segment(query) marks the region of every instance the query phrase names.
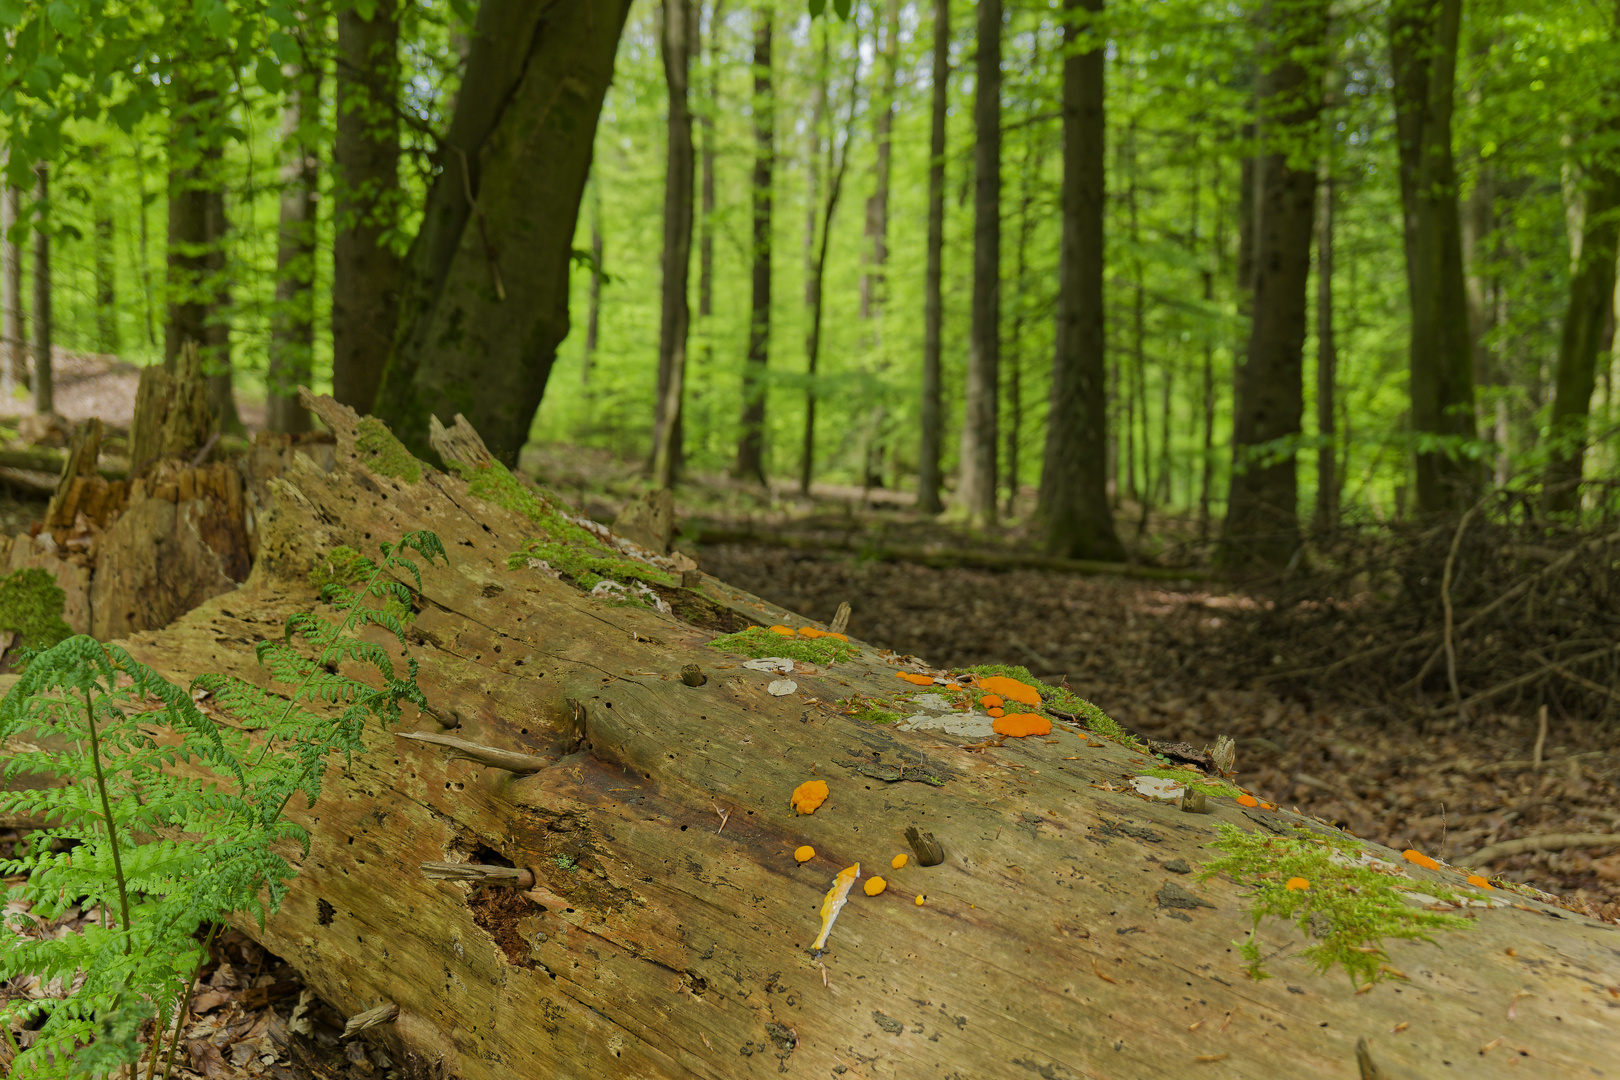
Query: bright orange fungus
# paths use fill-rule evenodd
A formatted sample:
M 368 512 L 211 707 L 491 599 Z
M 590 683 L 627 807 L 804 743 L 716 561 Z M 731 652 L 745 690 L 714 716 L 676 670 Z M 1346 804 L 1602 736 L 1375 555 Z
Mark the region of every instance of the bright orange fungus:
M 909 856 L 904 853 L 895 855 L 891 861 L 891 867 L 894 869 L 900 869 L 906 866 L 909 860 Z
M 987 710 L 989 716 L 996 718 L 1003 717 L 1005 714 L 1003 709 L 996 707 Z
M 916 685 L 933 685 L 933 678 L 930 676 L 917 674 L 906 672 L 897 672 L 897 676 L 902 679 Z
M 886 881 L 881 877 L 874 876 L 868 879 L 863 887 L 867 896 L 875 896 L 881 893 L 886 889 L 887 885 Z
M 1036 706 L 1040 704 L 1041 699 L 1037 689 L 1017 680 L 1004 676 L 990 676 L 977 680 L 980 689 L 1025 705 Z
M 794 636 L 795 632 L 793 629 L 783 625 L 774 625 L 768 628 L 770 632 L 785 636 Z
M 1288 891 L 1295 891 L 1308 890 L 1310 887 L 1308 880 L 1301 877 L 1293 877 L 1286 882 L 1285 887 Z
M 802 863 L 814 858 L 815 854 L 814 848 L 808 845 L 804 845 L 797 848 L 794 853 L 794 857 L 798 862 Z
M 813 780 L 800 784 L 794 791 L 791 798 L 791 806 L 800 814 L 811 814 L 828 798 L 829 792 L 827 782 L 820 780 Z
M 925 896 L 919 893 L 915 898 L 914 902 L 916 906 L 923 906 L 925 903 Z
M 849 639 L 848 635 L 843 633 L 828 632 L 822 635 L 823 636 L 833 638 L 847 643 Z
M 1051 720 L 1038 715 L 1025 713 L 1006 715 L 993 719 L 993 731 L 1004 736 L 1023 737 L 1034 735 L 1048 735 L 1051 731 Z
M 1483 877 L 1478 875 L 1471 875 L 1465 880 L 1470 884 L 1490 890 L 1494 891 L 1494 887 Z
M 806 626 L 801 628 L 797 631 L 798 635 L 806 638 L 813 639 L 824 636 L 825 632 L 813 627 Z
M 1439 870 L 1439 864 L 1436 860 L 1413 849 L 1409 849 L 1403 852 L 1403 858 L 1410 862 L 1428 869 Z
M 1255 807 L 1259 805 L 1259 801 L 1252 796 L 1245 794 L 1241 794 L 1236 797 L 1236 802 L 1240 805 L 1247 807 Z
M 1004 706 L 1004 700 L 1000 696 L 994 695 L 986 695 L 980 699 L 980 704 L 987 708 L 998 708 Z

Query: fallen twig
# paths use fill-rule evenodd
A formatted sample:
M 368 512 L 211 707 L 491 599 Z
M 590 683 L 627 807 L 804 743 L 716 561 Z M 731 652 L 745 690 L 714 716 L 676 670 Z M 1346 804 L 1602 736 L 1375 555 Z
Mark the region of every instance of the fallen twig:
M 1578 847 L 1587 848 L 1620 847 L 1620 834 L 1604 834 L 1582 833 L 1578 834 L 1550 834 L 1512 839 L 1491 844 L 1460 861 L 1462 865 L 1481 865 L 1516 854 L 1535 851 L 1554 851 Z

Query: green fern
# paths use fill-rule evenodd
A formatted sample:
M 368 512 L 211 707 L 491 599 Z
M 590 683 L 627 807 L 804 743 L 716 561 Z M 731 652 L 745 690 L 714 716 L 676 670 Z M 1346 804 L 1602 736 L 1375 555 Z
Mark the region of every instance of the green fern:
M 282 640 L 258 644 L 258 659 L 287 693 L 275 694 L 235 678 L 207 674 L 182 691 L 118 647 L 79 635 L 31 656 L 26 671 L 0 704 L 0 741 L 11 748 L 1 771 L 5 780 L 29 773 L 68 781 L 45 791 L 0 791 L 0 812 L 25 814 L 52 824 L 31 834 L 17 858 L 0 861 L 0 874 L 26 876 L 8 896 L 42 919 L 57 919 L 72 905 L 91 915 L 81 932 L 45 942 L 30 934 L 32 920 L 14 913 L 0 927 L 0 981 L 26 973 L 75 987 L 64 999 L 10 1002 L 0 1013 L 0 1030 L 14 1018 L 40 1018 L 34 1043 L 13 1062 L 13 1076 L 104 1076 L 138 1058 L 140 1027 L 150 1018 L 165 1032 L 206 952 L 195 940 L 197 927 L 249 911 L 261 922 L 280 906 L 295 872 L 281 852 L 292 842 L 308 848 L 308 834 L 282 816 L 289 799 L 301 792 L 313 806 L 332 755 L 360 751 L 366 721 L 397 722 L 402 701 L 425 705 L 412 660 L 401 675 L 383 647 L 356 636 L 370 624 L 405 642 L 396 604 L 408 611 L 413 590 L 384 574 L 391 569 L 421 585 L 420 570 L 402 551 L 448 560 L 437 536 L 419 531 L 386 546 L 362 583 L 328 585 L 324 596 L 341 619 L 302 613 L 289 620 Z M 236 723 L 221 724 L 197 707 L 195 693 L 205 690 Z M 355 662 L 373 667 L 382 678 L 376 687 L 342 672 Z

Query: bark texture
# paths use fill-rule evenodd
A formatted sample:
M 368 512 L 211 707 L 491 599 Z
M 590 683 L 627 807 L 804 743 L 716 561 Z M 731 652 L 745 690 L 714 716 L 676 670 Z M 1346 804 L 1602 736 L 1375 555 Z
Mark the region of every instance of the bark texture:
M 54 413 L 52 353 L 53 337 L 51 255 L 51 237 L 46 218 L 49 195 L 49 166 L 42 162 L 35 166 L 35 218 L 32 236 L 33 256 L 32 274 L 33 296 L 31 325 L 32 333 L 33 378 L 32 383 L 35 414 Z
M 753 94 L 752 105 L 755 143 L 752 191 L 752 279 L 749 345 L 744 369 L 742 393 L 743 401 L 737 454 L 733 469 L 734 477 L 765 484 L 764 461 L 766 402 L 765 378 L 769 351 L 772 273 L 771 268 L 772 179 L 774 166 L 774 106 L 772 94 L 772 10 L 763 5 L 754 11 Z
M 1471 339 L 1451 127 L 1462 0 L 1398 0 L 1392 5 L 1390 33 L 1406 259 L 1411 311 L 1409 370 L 1413 430 L 1418 433 L 1465 440 L 1475 435 Z M 1478 481 L 1474 467 L 1452 447 L 1420 451 L 1416 458 L 1417 503 L 1422 512 L 1465 508 Z
M 1272 0 L 1263 10 L 1265 50 L 1261 65 L 1259 134 L 1263 150 L 1255 165 L 1258 173 L 1253 262 L 1253 313 L 1246 360 L 1239 374 L 1234 415 L 1234 466 L 1222 539 L 1223 559 L 1236 566 L 1279 567 L 1286 565 L 1298 547 L 1297 456 L 1264 445 L 1300 433 L 1303 408 L 1303 351 L 1310 310 L 1307 297 L 1317 179 L 1315 161 L 1302 162 L 1298 145 L 1313 136 L 1321 107 L 1320 57 L 1327 31 L 1327 0 Z
M 257 561 L 244 587 L 205 603 L 166 630 L 126 642 L 135 657 L 181 683 L 208 670 L 264 682 L 251 643 L 318 602 L 308 572 L 339 543 L 366 550 L 418 527 L 436 531 L 454 562 L 426 570 L 408 647 L 435 713 L 366 736 L 368 751 L 330 776 L 316 809 L 291 808 L 313 837 L 287 902 L 261 933 L 249 918 L 242 928 L 291 961 L 320 995 L 346 1015 L 396 1005 L 398 1017 L 365 1033 L 391 1047 L 407 1076 L 467 1078 L 630 1076 L 661 1078 L 844 1074 L 1176 1078 L 1213 1067 L 1239 1077 L 1355 1076 L 1359 1042 L 1379 1076 L 1433 1076 L 1464 1060 L 1475 1077 L 1579 1078 L 1611 1051 L 1617 929 L 1516 896 L 1433 942 L 1388 942 L 1389 966 L 1406 974 L 1360 995 L 1341 972 L 1320 973 L 1298 952 L 1312 941 L 1289 924 L 1261 923 L 1257 943 L 1276 978 L 1251 982 L 1232 943 L 1252 930 L 1243 890 L 1222 876 L 1202 885 L 1170 864 L 1204 865 L 1218 822 L 1247 831 L 1326 827 L 1214 796 L 1205 816 L 1119 790 L 1142 759 L 1122 745 L 1079 737 L 1060 716 L 1053 734 L 967 751 L 936 735 L 847 717 L 831 703 L 858 693 L 893 693 L 894 667 L 870 649 L 838 665 L 795 670 L 796 694 L 767 694 L 777 676 L 705 646 L 713 632 L 640 606 L 609 603 L 507 558 L 537 525 L 430 468 L 410 483 L 357 445 L 353 413 L 311 400 L 337 440 L 329 460 L 294 454 L 278 476 L 258 476 Z M 832 875 L 855 863 L 890 882 L 876 897 L 856 886 L 819 961 L 808 954 Z M 672 590 L 689 609 L 800 623 L 788 613 L 702 576 L 695 589 Z M 931 832 L 945 849 L 940 866 L 888 868 L 910 826 Z M 789 793 L 812 776 L 827 781 L 830 799 L 808 818 L 789 809 Z M 1457 880 L 1455 873 L 1406 868 L 1418 881 Z M 694 688 L 681 675 L 695 662 L 708 677 Z M 1495 1044 L 1511 1004 L 1510 1045 Z M 490 877 L 527 886 L 473 888 Z M 801 865 L 792 852 L 804 843 L 817 855 Z
M 357 6 L 343 5 L 337 16 L 336 107 L 333 157 L 333 289 L 332 296 L 333 392 L 336 399 L 362 412 L 370 411 L 384 372 L 397 325 L 402 261 L 389 234 L 396 229 L 402 196 L 398 173 L 400 150 L 398 112 L 399 81 L 397 4 L 392 0 L 380 0 L 365 18 Z M 460 160 L 446 160 L 445 169 L 459 168 Z
M 996 516 L 999 350 L 1001 79 L 1002 0 L 981 0 L 977 6 L 977 64 L 975 74 L 974 229 L 972 307 L 957 499 L 971 522 L 984 529 L 992 525 Z
M 629 0 L 598 0 L 550 7 L 521 0 L 487 0 L 480 4 L 464 80 L 444 143 L 443 166 L 428 192 L 422 224 L 406 260 L 398 334 L 373 408 L 416 453 L 430 457 L 429 416 L 447 421 L 459 412 L 473 420 L 498 458 L 513 462 L 527 435 L 561 342 L 568 332 L 568 283 L 574 232 L 598 120 Z
M 933 30 L 930 147 L 928 183 L 926 258 L 924 289 L 924 339 L 918 487 L 918 507 L 923 513 L 938 514 L 944 509 L 939 495 L 942 484 L 943 417 L 941 363 L 943 310 L 942 287 L 946 134 L 950 69 L 949 58 L 950 33 L 949 0 L 935 0 L 933 7 Z
M 1578 264 L 1573 274 L 1557 360 L 1549 446 L 1551 458 L 1546 475 L 1544 506 L 1550 512 L 1566 512 L 1579 509 L 1588 420 L 1598 361 L 1607 337 L 1612 348 L 1616 262 L 1620 246 L 1620 159 L 1615 145 L 1620 133 L 1620 75 L 1612 71 L 1604 89 L 1603 128 L 1593 143 L 1602 149 L 1587 161 L 1584 219 Z M 1616 7 L 1614 40 L 1620 41 L 1620 4 Z
M 206 286 L 208 238 L 208 193 L 204 174 L 206 123 L 213 96 L 194 81 L 194 73 L 182 65 L 175 73 L 168 154 L 168 204 L 165 293 L 167 308 L 164 331 L 164 365 L 172 370 L 186 342 L 205 345 L 208 308 Z
M 682 457 L 682 414 L 690 321 L 689 286 L 694 207 L 694 145 L 690 87 L 691 61 L 698 48 L 698 0 L 664 0 L 661 45 L 667 97 L 666 183 L 665 188 L 659 357 L 654 420 L 653 484 L 657 488 L 673 488 Z
M 1320 184 L 1320 207 L 1317 242 L 1317 314 L 1316 420 L 1318 433 L 1323 441 L 1317 452 L 1317 488 L 1313 524 L 1317 530 L 1330 530 L 1336 525 L 1339 512 L 1338 448 L 1335 441 L 1337 393 L 1337 348 L 1334 321 L 1333 247 L 1334 243 L 1334 183 L 1332 173 L 1333 158 L 1330 152 L 1324 159 Z
M 1091 37 L 1091 24 L 1104 9 L 1104 0 L 1065 0 L 1065 57 L 1063 67 L 1063 145 L 1062 218 L 1056 346 L 1052 369 L 1048 425 L 1038 507 L 1047 552 L 1063 557 L 1117 561 L 1125 557 L 1107 498 L 1107 432 L 1105 303 L 1104 288 L 1106 195 L 1105 52 L 1102 36 Z

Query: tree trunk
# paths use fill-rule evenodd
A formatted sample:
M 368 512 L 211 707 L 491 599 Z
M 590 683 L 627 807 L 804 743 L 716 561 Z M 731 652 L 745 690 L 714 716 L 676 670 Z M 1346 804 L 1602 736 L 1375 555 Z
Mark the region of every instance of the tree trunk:
M 1390 34 L 1407 271 L 1412 316 L 1409 357 L 1412 427 L 1415 433 L 1437 435 L 1455 440 L 1475 437 L 1472 351 L 1463 263 L 1451 125 L 1462 0 L 1398 0 L 1392 5 Z M 1472 501 L 1477 471 L 1457 447 L 1443 447 L 1416 454 L 1417 507 L 1425 513 L 1462 508 Z
M 245 430 L 238 413 L 234 395 L 231 341 L 232 299 L 227 255 L 230 227 L 221 172 L 222 152 L 215 150 L 209 171 L 213 174 L 212 185 L 207 193 L 206 212 L 208 247 L 206 258 L 206 273 L 210 291 L 205 316 L 204 354 L 205 371 L 208 375 L 210 402 L 218 417 L 222 432 L 239 433 Z
M 821 308 L 823 290 L 817 253 L 817 225 L 821 215 L 823 138 L 826 125 L 830 72 L 829 40 L 830 26 L 822 22 L 820 49 L 814 79 L 805 161 L 805 169 L 804 303 L 807 314 L 805 412 L 800 460 L 799 491 L 802 496 L 809 496 L 814 470 L 816 395 L 815 382 L 820 352 Z M 811 25 L 812 40 L 817 26 Z
M 709 32 L 707 44 L 707 95 L 699 115 L 702 134 L 701 159 L 701 213 L 699 229 L 699 319 L 706 320 L 713 314 L 714 246 L 714 216 L 716 208 L 716 114 L 719 107 L 719 62 L 720 31 L 723 24 L 724 0 L 714 0 L 709 17 Z M 704 358 L 713 353 L 709 340 L 709 328 L 704 325 Z
M 950 69 L 949 60 L 950 29 L 948 0 L 933 0 L 934 34 L 932 57 L 931 121 L 924 293 L 924 331 L 922 397 L 920 412 L 921 439 L 919 451 L 918 508 L 925 514 L 939 514 L 943 508 L 940 498 L 943 421 L 941 358 L 943 312 L 942 287 L 946 134 Z
M 1062 90 L 1063 126 L 1062 222 L 1056 335 L 1045 448 L 1037 512 L 1046 551 L 1059 556 L 1114 561 L 1122 560 L 1125 552 L 1115 530 L 1106 490 L 1107 466 L 1106 336 L 1104 283 L 1106 202 L 1105 41 L 1090 35 L 1104 8 L 1103 0 L 1065 0 L 1065 53 Z
M 1598 113 L 1603 119 L 1601 135 L 1591 143 L 1600 150 L 1586 161 L 1585 211 L 1578 264 L 1570 282 L 1570 290 L 1557 360 L 1549 442 L 1550 457 L 1544 484 L 1544 509 L 1550 513 L 1577 511 L 1582 504 L 1581 482 L 1590 407 L 1599 355 L 1609 356 L 1601 347 L 1607 335 L 1612 350 L 1617 249 L 1620 245 L 1620 159 L 1613 144 L 1620 135 L 1620 77 L 1609 71 Z M 1614 38 L 1620 41 L 1620 4 L 1616 5 Z
M 1117 791 L 1143 760 L 1133 747 L 1082 734 L 1060 714 L 1049 739 L 993 739 L 969 753 L 937 732 L 871 723 L 830 703 L 860 694 L 893 697 L 896 666 L 869 647 L 837 666 L 801 665 L 785 698 L 765 693 L 778 674 L 739 668 L 740 657 L 708 647 L 713 631 L 636 604 L 606 603 L 508 557 L 541 523 L 474 496 L 463 479 L 425 469 L 414 482 L 357 444 L 355 416 L 325 400 L 312 404 L 337 439 L 329 469 L 294 455 L 256 518 L 260 559 L 243 587 L 204 603 L 168 629 L 123 642 L 136 659 L 183 686 L 205 671 L 239 675 L 274 693 L 251 644 L 296 612 L 320 607 L 309 574 L 340 543 L 368 553 L 412 529 L 432 527 L 452 562 L 425 568 L 405 650 L 433 709 L 392 731 L 368 730 L 350 768 L 332 769 L 315 808 L 293 799 L 287 811 L 312 837 L 284 905 L 262 928 L 245 914 L 236 924 L 295 965 L 312 989 L 344 1016 L 392 1004 L 398 1016 L 362 1036 L 386 1046 L 407 1078 L 634 1076 L 663 1080 L 751 1074 L 933 1076 L 942 1062 L 965 1076 L 1184 1078 L 1200 1060 L 1237 1077 L 1326 1076 L 1360 1076 L 1437 1076 L 1460 1060 L 1481 1080 L 1520 1076 L 1573 1080 L 1613 1051 L 1601 971 L 1614 929 L 1523 895 L 1470 889 L 1452 869 L 1426 870 L 1297 815 L 1209 795 L 1205 815 Z M 1431 894 L 1439 883 L 1474 900 L 1465 929 L 1437 931 L 1433 942 L 1386 939 L 1388 981 L 1362 994 L 1341 970 L 1318 971 L 1302 949 L 1320 943 L 1286 922 L 1250 918 L 1254 878 L 1181 876 L 1208 867 L 1218 825 L 1258 838 L 1320 834 L 1406 869 L 1387 879 Z M 666 588 L 683 610 L 803 625 L 804 620 L 703 577 L 695 589 Z M 858 862 L 861 876 L 818 958 L 808 953 L 833 874 Z M 428 877 L 424 863 L 529 870 L 528 889 Z M 934 834 L 944 862 L 889 869 L 908 826 Z M 1501 1018 L 1480 1016 L 1480 1002 L 1516 1003 L 1511 1045 L 1491 1051 Z M 788 807 L 796 784 L 823 780 L 830 797 L 809 817 Z M 1276 978 L 1251 982 L 1233 941 L 1253 943 Z M 475 477 L 489 467 L 439 441 Z M 680 674 L 689 663 L 707 678 L 694 688 Z
M 164 340 L 164 367 L 172 373 L 182 348 L 188 342 L 205 345 L 209 295 L 206 286 L 209 231 L 209 206 L 204 149 L 215 95 L 197 84 L 195 73 L 183 65 L 174 76 L 168 152 L 168 196 L 166 300 L 167 310 Z
M 601 295 L 604 273 L 605 243 L 602 216 L 601 178 L 598 173 L 590 179 L 591 268 L 587 299 L 587 316 L 581 373 L 581 385 L 588 389 L 599 344 Z
M 1303 407 L 1303 351 L 1308 319 L 1307 296 L 1316 187 L 1316 168 L 1291 165 L 1290 146 L 1314 134 L 1322 106 L 1320 58 L 1310 60 L 1325 47 L 1328 0 L 1293 3 L 1275 0 L 1264 7 L 1258 120 L 1262 151 L 1259 159 L 1254 247 L 1253 312 L 1247 358 L 1239 379 L 1234 419 L 1234 467 L 1222 537 L 1223 559 L 1233 566 L 1280 568 L 1288 563 L 1298 546 L 1296 454 L 1256 448 L 1300 433 Z
M 8 392 L 14 386 L 30 387 L 32 379 L 28 356 L 24 311 L 21 247 L 12 233 L 21 221 L 21 192 L 14 186 L 6 183 L 0 190 L 0 337 L 4 338 L 5 360 L 5 387 Z
M 317 246 L 318 150 L 310 140 L 319 122 L 321 65 L 309 63 L 310 51 L 306 41 L 302 68 L 289 66 L 283 71 L 290 84 L 283 116 L 281 186 L 277 259 L 276 306 L 272 319 L 267 376 L 266 427 L 272 431 L 293 434 L 310 430 L 310 416 L 298 399 L 298 388 L 312 383 L 315 315 L 313 285 Z M 310 27 L 318 40 L 324 30 L 323 19 Z
M 772 96 L 772 9 L 762 5 L 754 10 L 753 101 L 755 148 L 752 190 L 752 292 L 748 351 L 744 370 L 742 392 L 743 403 L 737 454 L 733 472 L 736 478 L 765 484 L 764 455 L 766 408 L 766 374 L 770 337 L 772 182 L 774 159 L 774 100 Z
M 659 359 L 654 424 L 653 487 L 672 489 L 679 471 L 682 453 L 682 413 L 690 318 L 689 277 L 693 222 L 694 153 L 690 91 L 691 58 L 698 48 L 698 0 L 664 0 L 661 42 L 667 92 L 667 141 Z
M 989 528 L 996 518 L 999 338 L 1001 53 L 1002 0 L 979 0 L 977 7 L 977 57 L 974 100 L 975 146 L 974 232 L 972 306 L 958 490 L 958 501 L 976 527 Z
M 97 350 L 103 354 L 116 355 L 120 350 L 118 316 L 117 281 L 115 248 L 116 236 L 116 222 L 110 202 L 104 197 L 96 197 L 93 201 L 95 305 L 97 336 Z M 98 164 L 104 159 L 99 151 L 93 160 Z
M 372 411 L 418 453 L 434 456 L 427 440 L 430 415 L 447 421 L 460 412 L 477 425 L 500 461 L 513 462 L 527 436 L 561 342 L 568 332 L 568 288 L 575 227 L 602 104 L 629 0 L 555 6 L 516 0 L 482 0 L 465 73 L 444 143 L 443 168 L 428 191 L 422 224 L 405 262 L 398 332 Z
M 384 372 L 398 322 L 402 264 L 389 235 L 396 229 L 404 195 L 400 185 L 398 18 L 395 0 L 381 0 L 370 7 L 368 18 L 361 5 L 339 5 L 337 24 L 335 135 L 332 150 L 334 231 L 332 304 L 333 392 L 336 399 L 363 413 L 371 410 Z M 445 149 L 442 167 L 453 177 L 461 163 L 454 150 Z
M 896 91 L 899 62 L 900 0 L 886 0 L 883 35 L 880 50 L 883 68 L 879 100 L 874 103 L 874 188 L 866 206 L 865 232 L 869 245 L 860 284 L 860 316 L 868 322 L 868 347 L 876 353 L 877 399 L 867 417 L 863 467 L 863 487 L 881 489 L 884 485 L 884 464 L 887 453 L 888 412 L 882 391 L 889 368 L 889 358 L 884 346 L 881 319 L 887 298 L 887 265 L 889 257 L 889 212 L 892 166 L 891 142 L 896 108 Z
M 34 169 L 36 179 L 33 239 L 33 259 L 32 352 L 34 364 L 32 385 L 35 412 L 42 415 L 54 413 L 52 349 L 53 337 L 51 258 L 51 238 L 48 219 L 49 193 L 49 165 L 40 161 Z
M 1337 523 L 1339 512 L 1339 483 L 1336 466 L 1337 445 L 1335 441 L 1337 389 L 1337 353 L 1334 324 L 1333 259 L 1334 233 L 1334 189 L 1333 174 L 1334 156 L 1331 149 L 1323 161 L 1320 184 L 1320 214 L 1317 242 L 1317 325 L 1316 412 L 1317 430 L 1321 443 L 1317 451 L 1317 488 L 1313 526 L 1319 531 L 1331 530 Z M 1331 127 L 1328 134 L 1331 148 Z

